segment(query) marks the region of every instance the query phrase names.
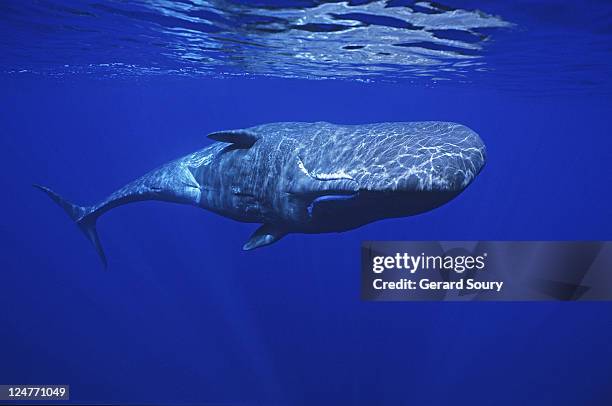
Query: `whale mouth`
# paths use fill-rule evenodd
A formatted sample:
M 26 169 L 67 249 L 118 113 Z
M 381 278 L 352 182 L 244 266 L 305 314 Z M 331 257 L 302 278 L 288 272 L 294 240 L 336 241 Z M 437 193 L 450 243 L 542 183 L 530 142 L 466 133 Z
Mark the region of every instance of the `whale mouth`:
M 312 226 L 319 230 L 323 230 L 327 232 L 350 230 L 378 220 L 389 218 L 407 217 L 430 211 L 443 205 L 458 196 L 463 191 L 379 191 L 362 190 L 350 195 L 325 195 L 315 198 L 307 207 L 308 217 Z
M 311 220 L 315 217 L 315 213 L 323 206 L 328 205 L 333 205 L 337 206 L 348 201 L 353 201 L 358 198 L 359 192 L 357 192 L 350 194 L 346 194 L 324 195 L 317 197 L 307 206 L 307 211 L 308 215 Z

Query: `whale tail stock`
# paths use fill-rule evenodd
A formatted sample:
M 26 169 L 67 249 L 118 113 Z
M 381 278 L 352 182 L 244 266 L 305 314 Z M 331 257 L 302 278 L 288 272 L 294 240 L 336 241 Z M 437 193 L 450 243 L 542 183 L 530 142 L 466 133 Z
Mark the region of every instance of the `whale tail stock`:
M 99 239 L 96 228 L 96 221 L 100 213 L 94 208 L 84 207 L 73 204 L 47 187 L 36 184 L 33 184 L 34 187 L 44 192 L 66 212 L 74 222 L 78 225 L 81 230 L 94 246 L 103 264 L 104 268 L 107 268 L 107 260 Z

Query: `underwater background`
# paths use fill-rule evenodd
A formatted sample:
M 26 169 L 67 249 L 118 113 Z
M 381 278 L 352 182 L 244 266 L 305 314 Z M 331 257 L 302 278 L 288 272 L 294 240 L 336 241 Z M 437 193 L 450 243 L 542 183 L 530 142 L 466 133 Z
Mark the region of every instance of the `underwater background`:
M 317 1 L 1 1 L 0 6 L 0 147 L 1 155 L 0 384 L 71 384 L 71 402 L 123 404 L 246 404 L 301 405 L 324 404 L 611 404 L 612 303 L 381 303 L 360 301 L 360 243 L 364 240 L 612 240 L 612 144 L 610 126 L 612 114 L 612 4 L 608 1 L 450 1 L 442 3 L 394 1 L 324 3 Z M 327 121 L 346 124 L 424 120 L 455 121 L 476 130 L 487 146 L 488 164 L 468 189 L 445 206 L 415 217 L 385 220 L 342 234 L 289 235 L 275 245 L 247 253 L 240 248 L 257 226 L 240 223 L 191 207 L 150 201 L 126 206 L 102 216 L 97 227 L 110 264 L 105 272 L 90 244 L 55 204 L 30 185 L 45 184 L 78 204 L 91 204 L 158 165 L 208 145 L 207 133 L 277 121 Z

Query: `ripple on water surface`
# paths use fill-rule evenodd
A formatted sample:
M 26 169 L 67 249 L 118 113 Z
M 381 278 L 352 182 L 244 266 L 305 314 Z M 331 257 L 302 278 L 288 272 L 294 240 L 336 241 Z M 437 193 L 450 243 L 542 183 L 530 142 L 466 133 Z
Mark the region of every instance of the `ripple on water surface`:
M 463 10 L 431 2 L 402 3 L 391 1 L 318 3 L 314 2 L 266 2 L 251 4 L 223 1 L 131 1 L 68 2 L 61 6 L 52 2 L 20 3 L 3 3 L 2 18 L 15 34 L 3 40 L 11 57 L 3 64 L 4 72 L 30 72 L 61 75 L 73 73 L 95 73 L 109 75 L 140 74 L 251 74 L 318 79 L 322 78 L 389 79 L 425 77 L 438 80 L 464 77 L 471 71 L 487 69 L 483 50 L 493 30 L 512 26 L 500 17 L 477 10 Z

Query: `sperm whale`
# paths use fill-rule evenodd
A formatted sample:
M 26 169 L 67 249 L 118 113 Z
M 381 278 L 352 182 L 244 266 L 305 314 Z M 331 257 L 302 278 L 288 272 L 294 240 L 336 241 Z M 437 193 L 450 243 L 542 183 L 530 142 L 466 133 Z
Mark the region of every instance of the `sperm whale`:
M 461 193 L 477 176 L 486 163 L 486 149 L 480 137 L 466 126 L 447 122 L 402 122 L 359 125 L 339 125 L 323 122 L 282 122 L 265 124 L 249 128 L 215 132 L 207 136 L 216 142 L 200 150 L 165 164 L 117 190 L 101 201 L 90 206 L 75 205 L 45 186 L 35 185 L 61 206 L 93 244 L 105 267 L 107 263 L 96 229 L 96 221 L 104 213 L 123 204 L 146 200 L 158 200 L 197 206 L 238 221 L 261 224 L 244 245 L 243 250 L 250 250 L 274 243 L 289 233 L 321 233 L 346 231 L 380 219 L 415 215 L 439 207 Z

